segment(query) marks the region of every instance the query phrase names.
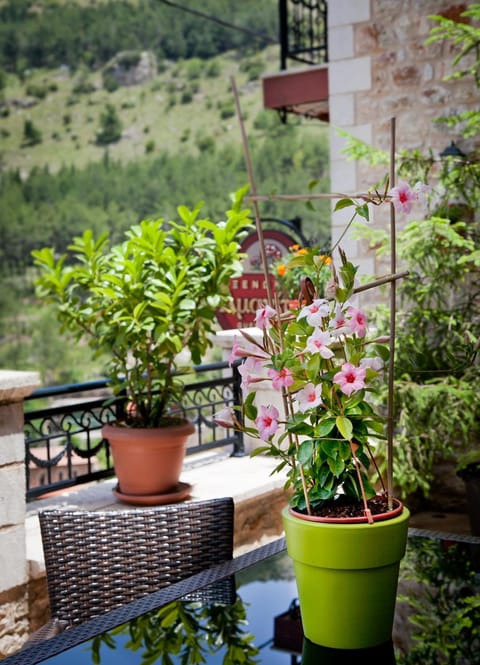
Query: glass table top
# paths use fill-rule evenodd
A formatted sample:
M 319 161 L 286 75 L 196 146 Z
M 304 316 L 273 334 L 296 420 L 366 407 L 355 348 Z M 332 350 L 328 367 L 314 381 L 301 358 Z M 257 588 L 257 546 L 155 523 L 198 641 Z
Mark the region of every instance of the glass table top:
M 292 563 L 284 550 L 229 577 L 233 595 L 228 602 L 175 601 L 43 661 L 49 665 L 77 665 L 89 663 L 104 665 L 148 665 L 152 663 L 166 664 L 249 665 L 255 663 L 273 665 L 343 664 L 365 662 L 358 659 L 362 655 L 372 665 L 480 665 L 480 539 L 435 534 L 412 529 L 409 536 L 406 555 L 401 565 L 395 620 L 391 642 L 372 650 L 346 651 L 327 649 L 313 645 L 303 637 Z

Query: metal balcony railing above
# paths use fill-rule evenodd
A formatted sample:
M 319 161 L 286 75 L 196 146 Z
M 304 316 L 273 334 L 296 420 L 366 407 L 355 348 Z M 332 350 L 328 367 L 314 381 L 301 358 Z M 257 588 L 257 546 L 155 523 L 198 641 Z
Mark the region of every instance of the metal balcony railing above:
M 287 69 L 289 60 L 291 60 L 309 65 L 318 65 L 326 63 L 328 59 L 327 5 L 326 0 L 279 0 L 280 43 L 281 49 L 281 70 Z
M 329 112 L 328 69 L 327 70 L 328 55 L 327 0 L 279 0 L 280 73 L 265 76 L 262 81 L 263 89 L 264 108 L 278 111 L 284 122 L 288 112 L 329 122 Z M 299 63 L 305 67 L 298 67 Z
M 86 383 L 53 387 L 35 390 L 25 401 L 25 457 L 27 497 L 27 502 L 51 492 L 97 480 L 113 477 L 115 473 L 107 441 L 101 437 L 101 429 L 104 424 L 117 418 L 120 402 L 112 402 L 112 394 L 105 379 Z M 213 420 L 214 414 L 226 406 L 232 406 L 240 403 L 240 390 L 239 375 L 236 367 L 230 368 L 226 361 L 197 366 L 195 370 L 196 380 L 186 386 L 183 406 L 186 416 L 196 425 L 196 433 L 187 448 L 187 455 L 215 448 L 227 448 L 232 456 L 244 455 L 244 450 L 242 433 L 220 427 Z M 207 380 L 200 379 L 208 374 Z

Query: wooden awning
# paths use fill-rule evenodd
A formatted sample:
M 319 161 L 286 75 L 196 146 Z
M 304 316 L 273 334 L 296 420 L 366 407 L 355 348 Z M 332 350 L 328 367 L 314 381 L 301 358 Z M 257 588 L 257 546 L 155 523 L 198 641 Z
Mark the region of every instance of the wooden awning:
M 277 110 L 286 113 L 295 113 L 307 117 L 316 118 L 328 122 L 329 118 L 328 71 L 328 65 L 320 65 L 299 69 L 286 70 L 272 75 L 266 75 L 262 79 L 264 108 Z

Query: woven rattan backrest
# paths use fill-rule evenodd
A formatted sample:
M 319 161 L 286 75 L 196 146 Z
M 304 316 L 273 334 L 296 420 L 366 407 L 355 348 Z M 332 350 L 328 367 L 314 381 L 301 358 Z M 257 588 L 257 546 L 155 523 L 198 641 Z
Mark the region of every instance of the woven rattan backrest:
M 72 624 L 77 624 L 201 571 L 210 566 L 231 559 L 233 554 L 234 503 L 230 497 L 190 502 L 147 509 L 108 511 L 46 510 L 39 513 L 51 611 L 52 616 Z

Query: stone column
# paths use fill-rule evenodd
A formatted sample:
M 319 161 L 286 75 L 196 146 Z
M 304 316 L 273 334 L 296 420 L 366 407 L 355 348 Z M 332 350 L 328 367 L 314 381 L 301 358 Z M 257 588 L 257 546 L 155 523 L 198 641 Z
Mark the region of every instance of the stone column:
M 358 116 L 358 98 L 369 94 L 372 86 L 371 71 L 371 57 L 366 51 L 359 55 L 355 37 L 358 26 L 367 24 L 370 18 L 371 4 L 370 0 L 339 0 L 328 5 L 329 63 L 330 152 L 330 188 L 332 192 L 352 193 L 361 191 L 358 164 L 353 161 L 349 161 L 343 153 L 347 140 L 338 134 L 336 128 L 341 128 L 361 140 L 372 143 L 372 130 L 370 122 L 360 122 Z M 372 259 L 363 256 L 358 241 L 353 238 L 350 232 L 342 240 L 341 246 L 355 265 L 359 265 L 361 274 L 374 275 Z M 336 242 L 344 231 L 352 215 L 352 207 L 335 212 L 332 216 L 332 241 Z
M 28 572 L 26 556 L 25 522 L 26 508 L 25 455 L 23 401 L 39 384 L 39 375 L 34 372 L 21 372 L 0 370 L 0 658 L 18 649 L 28 634 L 28 601 L 27 592 Z

